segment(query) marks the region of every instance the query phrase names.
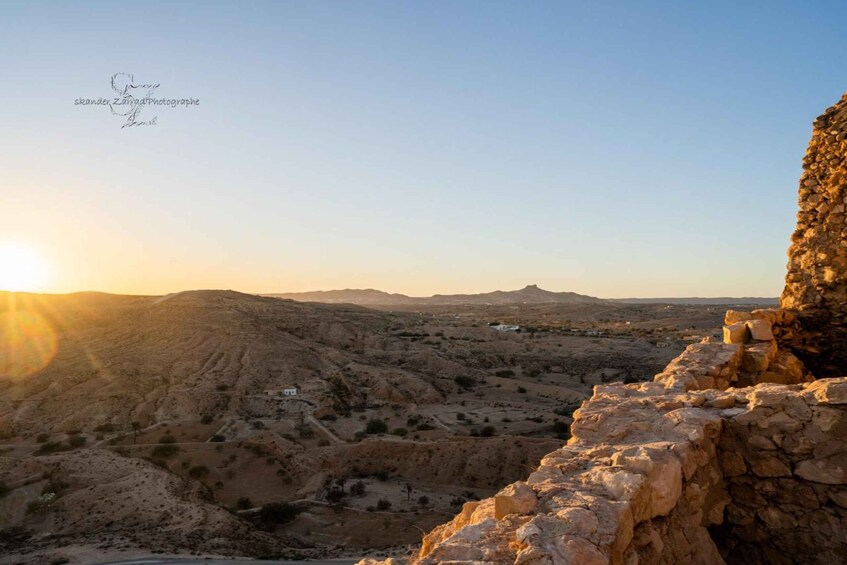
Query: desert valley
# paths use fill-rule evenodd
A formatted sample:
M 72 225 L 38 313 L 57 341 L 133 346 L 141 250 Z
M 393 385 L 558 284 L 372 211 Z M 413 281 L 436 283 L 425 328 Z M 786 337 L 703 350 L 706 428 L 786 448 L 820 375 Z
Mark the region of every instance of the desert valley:
M 5 352 L 3 371 L 18 378 L 4 380 L 0 394 L 2 431 L 0 539 L 5 554 L 34 563 L 94 547 L 105 553 L 149 547 L 164 553 L 193 552 L 274 557 L 360 556 L 382 551 L 403 553 L 420 540 L 420 533 L 448 519 L 468 500 L 481 499 L 531 471 L 542 457 L 566 441 L 573 413 L 598 383 L 648 381 L 689 343 L 720 333 L 724 308 L 711 305 L 625 304 L 575 295 L 564 301 L 527 297 L 524 289 L 495 304 L 468 298 L 452 305 L 406 304 L 326 304 L 224 291 L 190 291 L 156 297 L 86 293 L 71 295 L 1 294 L 5 344 L 26 336 L 29 349 Z

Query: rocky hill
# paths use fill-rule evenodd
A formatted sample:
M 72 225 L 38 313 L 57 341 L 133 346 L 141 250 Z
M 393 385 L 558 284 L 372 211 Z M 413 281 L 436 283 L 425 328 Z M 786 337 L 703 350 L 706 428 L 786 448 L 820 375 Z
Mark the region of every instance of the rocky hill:
M 332 381 L 343 382 L 349 388 L 361 383 L 344 369 L 351 364 L 378 370 L 387 366 L 394 368 L 390 381 L 372 382 L 372 388 L 386 397 L 436 401 L 442 396 L 426 377 L 458 367 L 446 358 L 420 362 L 421 370 L 416 372 L 416 347 L 391 335 L 392 324 L 402 326 L 391 315 L 358 308 L 299 303 L 225 291 L 195 291 L 160 297 L 6 295 L 0 306 L 3 315 L 44 321 L 29 330 L 43 332 L 44 351 L 32 351 L 33 360 L 5 355 L 5 373 L 17 378 L 0 380 L 0 415 L 5 426 L 37 432 L 111 424 L 122 428 L 134 420 L 144 425 L 166 420 L 201 419 L 205 414 L 217 417 L 239 413 L 251 395 L 262 395 L 264 390 L 294 386 L 314 390 L 313 397 L 333 403 Z M 410 371 L 396 368 L 401 352 L 407 352 Z M 45 356 L 43 366 L 35 357 Z

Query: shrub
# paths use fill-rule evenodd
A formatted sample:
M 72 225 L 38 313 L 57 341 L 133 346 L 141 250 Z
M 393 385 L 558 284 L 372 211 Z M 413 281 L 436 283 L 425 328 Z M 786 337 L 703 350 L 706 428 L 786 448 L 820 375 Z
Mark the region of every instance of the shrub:
M 218 434 L 214 434 L 210 439 L 211 442 L 224 442 L 226 438 L 222 435 Z
M 400 427 L 401 428 L 397 428 L 392 431 L 392 434 L 396 436 L 404 437 L 408 435 L 408 431 L 406 428 Z
M 572 416 L 573 412 L 574 412 L 574 408 L 570 406 L 562 406 L 564 407 L 559 407 L 555 409 L 554 408 L 554 413 L 561 416 Z
M 456 419 L 460 421 L 465 420 L 466 420 L 466 416 L 464 413 L 460 412 L 456 414 Z
M 262 506 L 258 514 L 260 520 L 268 524 L 280 524 L 289 522 L 295 518 L 301 511 L 298 507 L 287 503 L 267 503 Z
M 87 438 L 84 436 L 78 435 L 74 435 L 69 438 L 68 442 L 71 447 L 81 447 L 86 444 Z
M 388 430 L 388 426 L 383 420 L 379 419 L 372 419 L 368 421 L 366 428 L 366 434 L 377 434 L 386 433 Z
M 151 456 L 155 458 L 168 458 L 173 456 L 179 452 L 179 447 L 174 444 L 159 444 L 154 447 L 151 452 Z
M 522 394 L 527 392 L 527 389 L 521 386 L 520 385 L 517 389 L 517 392 Z
M 346 497 L 346 493 L 341 490 L 337 488 L 333 488 L 333 489 L 327 492 L 326 499 L 328 503 L 334 504 L 340 502 L 342 498 Z
M 247 497 L 241 497 L 236 501 L 236 506 L 238 509 L 245 510 L 253 507 L 253 503 L 251 499 Z
M 162 444 L 171 444 L 176 443 L 176 438 L 172 435 L 168 434 L 163 436 L 159 439 L 159 443 Z
M 427 496 L 423 495 L 417 499 L 418 505 L 426 507 L 429 503 L 429 499 Z
M 199 479 L 204 477 L 209 474 L 209 469 L 204 465 L 195 465 L 189 469 L 189 474 L 192 478 Z
M 95 433 L 96 432 L 102 432 L 106 433 L 115 431 L 113 424 L 109 423 L 105 423 L 94 428 Z
M 37 455 L 46 454 L 63 451 L 67 451 L 71 448 L 61 442 L 52 442 L 48 441 L 40 445 L 39 449 L 36 452 Z
M 565 422 L 560 420 L 553 423 L 552 430 L 556 433 L 567 433 L 569 430 L 569 425 Z
M 432 425 L 428 423 L 421 423 L 423 424 L 419 424 L 416 428 L 416 431 L 429 431 L 435 429 L 435 426 Z
M 43 443 L 47 442 L 50 436 L 49 435 L 45 433 L 41 433 L 36 437 L 36 441 L 39 443 Z
M 481 429 L 480 434 L 483 437 L 491 437 L 495 434 L 496 430 L 493 426 L 486 426 Z
M 2 498 L 6 496 L 10 490 L 6 483 L 2 481 L 0 481 L 0 498 Z
M 325 438 L 321 438 L 318 442 L 318 446 L 321 447 L 325 447 L 330 445 L 330 441 L 329 440 Z
M 358 481 L 350 486 L 350 491 L 351 495 L 358 496 L 364 496 L 366 489 L 365 485 L 362 481 Z
M 202 424 L 207 425 L 213 422 L 213 416 L 209 414 L 207 414 L 202 416 L 201 421 Z
M 462 388 L 465 389 L 471 389 L 476 383 L 475 379 L 471 377 L 464 375 L 459 375 L 454 378 L 454 382 Z
M 377 503 L 376 509 L 382 511 L 386 511 L 390 509 L 392 505 L 392 504 L 389 500 L 385 499 L 380 499 Z
M 503 370 L 499 370 L 495 372 L 495 376 L 506 378 L 515 376 L 515 374 L 513 370 L 509 369 L 505 369 Z
M 221 392 L 226 391 L 229 389 L 229 386 L 225 384 L 220 384 L 216 386 L 216 390 Z

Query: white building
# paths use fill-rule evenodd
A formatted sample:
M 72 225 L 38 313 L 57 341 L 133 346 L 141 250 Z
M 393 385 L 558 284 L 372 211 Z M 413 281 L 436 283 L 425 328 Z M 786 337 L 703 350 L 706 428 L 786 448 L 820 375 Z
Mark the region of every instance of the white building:
M 520 326 L 516 325 L 512 325 L 498 324 L 500 325 L 489 326 L 493 329 L 500 331 L 504 331 L 515 332 L 520 330 Z
M 286 388 L 284 389 L 266 389 L 264 392 L 266 396 L 273 397 L 292 397 L 297 396 L 298 392 L 298 388 Z

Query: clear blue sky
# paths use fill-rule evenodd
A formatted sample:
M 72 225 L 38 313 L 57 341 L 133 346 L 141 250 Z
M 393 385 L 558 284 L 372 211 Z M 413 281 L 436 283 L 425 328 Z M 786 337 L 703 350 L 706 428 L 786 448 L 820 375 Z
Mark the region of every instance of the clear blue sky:
M 414 294 L 512 289 L 531 284 L 601 296 L 776 295 L 781 291 L 802 159 L 813 119 L 847 90 L 847 6 L 838 2 L 486 2 L 472 2 L 3 2 L 0 6 L 0 240 L 25 241 L 46 257 L 52 271 L 47 291 L 99 290 L 148 294 L 208 287 L 260 292 L 369 287 Z M 109 78 L 116 72 L 133 73 L 137 82 L 159 82 L 158 96 L 200 98 L 198 108 L 156 110 L 158 125 L 125 130 L 107 108 L 74 106 L 75 98 L 110 96 Z

